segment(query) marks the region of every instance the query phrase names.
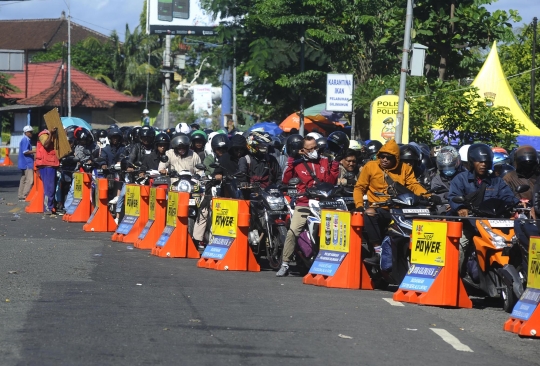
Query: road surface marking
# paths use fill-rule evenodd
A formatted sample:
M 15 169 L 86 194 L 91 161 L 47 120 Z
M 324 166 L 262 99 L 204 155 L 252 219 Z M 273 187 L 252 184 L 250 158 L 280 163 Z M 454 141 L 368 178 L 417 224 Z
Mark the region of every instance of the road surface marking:
M 404 306 L 401 302 L 397 302 L 395 301 L 391 298 L 381 298 L 388 303 L 393 306 Z
M 430 328 L 434 333 L 440 336 L 443 340 L 449 344 L 455 349 L 459 351 L 468 352 L 474 352 L 471 348 L 466 345 L 462 343 L 454 336 L 444 329 L 434 328 Z
M 19 207 L 15 208 L 9 211 L 11 213 L 15 213 L 21 210 L 21 209 L 22 208 Z

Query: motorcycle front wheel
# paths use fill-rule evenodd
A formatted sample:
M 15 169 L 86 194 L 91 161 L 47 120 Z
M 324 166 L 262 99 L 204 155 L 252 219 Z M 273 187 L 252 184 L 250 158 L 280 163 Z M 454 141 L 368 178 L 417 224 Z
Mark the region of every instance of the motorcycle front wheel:
M 502 291 L 501 289 L 501 295 L 503 302 L 503 307 L 504 311 L 508 313 L 512 313 L 513 309 L 516 304 L 518 299 L 516 297 L 511 286 L 505 284 L 504 283 Z
M 267 258 L 269 265 L 273 270 L 277 270 L 281 267 L 282 263 L 282 256 L 283 248 L 287 232 L 287 229 L 283 226 L 278 226 L 273 228 L 272 233 L 270 240 L 272 240 L 272 248 L 267 247 Z

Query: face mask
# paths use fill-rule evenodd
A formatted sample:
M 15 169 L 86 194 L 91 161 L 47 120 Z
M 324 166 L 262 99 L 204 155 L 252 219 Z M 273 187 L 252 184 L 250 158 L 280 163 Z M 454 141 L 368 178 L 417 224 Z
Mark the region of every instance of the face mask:
M 454 170 L 445 170 L 447 171 L 442 171 L 442 172 L 445 176 L 450 177 L 454 175 L 456 171 Z
M 307 159 L 312 160 L 314 160 L 318 158 L 318 151 L 316 150 L 314 150 L 308 153 L 307 154 Z

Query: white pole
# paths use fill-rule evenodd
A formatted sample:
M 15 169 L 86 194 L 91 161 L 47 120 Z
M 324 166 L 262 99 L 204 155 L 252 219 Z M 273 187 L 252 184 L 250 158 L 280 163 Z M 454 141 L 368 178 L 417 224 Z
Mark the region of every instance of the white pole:
M 163 119 L 163 128 L 165 129 L 169 128 L 169 115 L 170 93 L 170 76 L 171 74 L 167 72 L 165 75 L 165 87 L 164 96 Z M 170 70 L 170 62 L 171 40 L 171 35 L 166 35 L 166 45 L 163 65 L 166 70 Z
M 408 61 L 410 49 L 411 35 L 411 30 L 413 13 L 412 0 L 407 0 L 407 6 L 406 19 L 402 61 L 400 83 L 398 107 L 397 118 L 397 123 L 395 133 L 395 139 L 396 143 L 401 143 L 403 134 L 404 110 L 406 86 L 406 82 L 408 71 Z
M 235 57 L 236 51 L 236 47 L 234 43 L 234 47 L 233 76 L 233 93 L 232 108 L 233 120 L 235 128 L 239 127 L 238 126 L 237 117 L 237 85 L 237 74 L 236 55 Z M 236 37 L 235 36 L 233 42 L 237 41 L 236 40 Z
M 70 0 L 68 0 L 68 83 L 67 87 L 68 91 L 67 90 L 68 108 L 68 117 L 72 117 L 71 106 L 71 30 L 70 17 L 71 19 L 70 10 Z

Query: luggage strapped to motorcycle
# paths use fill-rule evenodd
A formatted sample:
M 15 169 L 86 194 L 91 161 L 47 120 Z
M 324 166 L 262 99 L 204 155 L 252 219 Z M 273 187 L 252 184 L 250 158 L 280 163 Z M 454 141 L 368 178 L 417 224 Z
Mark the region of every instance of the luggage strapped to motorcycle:
M 321 183 L 319 179 L 318 179 L 316 175 L 309 167 L 309 166 L 305 160 L 302 161 L 303 164 L 306 168 L 308 172 L 314 180 L 316 184 L 317 184 Z

